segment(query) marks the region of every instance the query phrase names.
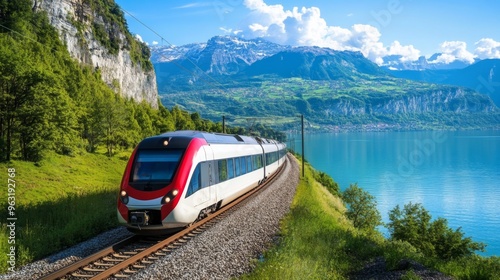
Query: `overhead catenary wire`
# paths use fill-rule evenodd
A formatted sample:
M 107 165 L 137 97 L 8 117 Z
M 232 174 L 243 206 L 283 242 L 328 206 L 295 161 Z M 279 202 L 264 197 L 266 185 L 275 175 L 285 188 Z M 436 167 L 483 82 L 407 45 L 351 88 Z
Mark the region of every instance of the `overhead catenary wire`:
M 46 47 L 44 44 L 35 39 L 21 33 L 6 26 L 0 23 L 0 27 L 1 27 L 5 29 L 22 37 L 40 45 L 44 47 Z M 55 48 L 50 48 L 51 51 L 55 51 L 58 52 L 61 51 Z

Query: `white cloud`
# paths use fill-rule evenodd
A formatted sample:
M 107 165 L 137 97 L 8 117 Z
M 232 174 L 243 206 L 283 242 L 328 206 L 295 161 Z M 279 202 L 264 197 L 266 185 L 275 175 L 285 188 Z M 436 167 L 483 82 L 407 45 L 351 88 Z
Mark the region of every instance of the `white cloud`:
M 330 26 L 321 15 L 320 9 L 316 7 L 302 8 L 295 7 L 291 10 L 285 10 L 282 5 L 268 5 L 262 0 L 245 0 L 244 3 L 247 8 L 251 10 L 248 18 L 244 20 L 244 25 L 241 31 L 241 36 L 248 38 L 262 37 L 274 42 L 282 44 L 288 44 L 294 46 L 314 46 L 327 47 L 338 50 L 361 51 L 364 56 L 377 63 L 382 64 L 382 56 L 397 54 L 403 56 L 402 61 L 414 60 L 418 59 L 420 52 L 411 45 L 407 46 L 403 46 L 399 42 L 395 42 L 389 47 L 385 47 L 380 40 L 381 34 L 377 28 L 369 25 L 357 24 L 348 29 L 336 26 Z
M 469 63 L 473 63 L 476 56 L 467 50 L 467 43 L 460 41 L 446 41 L 440 44 L 440 48 L 442 55 L 438 56 L 435 62 L 438 63 L 443 63 L 447 64 L 452 62 L 456 60 L 464 61 Z
M 243 31 L 241 30 L 234 30 L 230 28 L 219 27 L 220 30 L 227 34 L 233 35 L 236 36 Z
M 246 19 L 242 20 L 242 26 L 238 33 L 227 30 L 248 39 L 262 37 L 277 43 L 295 46 L 312 46 L 327 47 L 338 50 L 360 51 L 367 58 L 379 64 L 383 63 L 382 57 L 390 55 L 399 55 L 401 63 L 417 61 L 422 53 L 412 45 L 403 45 L 398 41 L 393 42 L 387 47 L 381 41 L 381 32 L 375 27 L 370 25 L 356 24 L 348 28 L 330 25 L 322 18 L 320 9 L 316 7 L 296 7 L 287 11 L 281 4 L 269 5 L 262 0 L 244 0 L 244 5 L 251 11 Z M 500 43 L 490 38 L 484 38 L 475 43 L 475 49 L 473 53 L 467 50 L 467 43 L 460 41 L 446 41 L 440 44 L 441 55 L 433 63 L 450 63 L 457 60 L 473 63 L 476 58 L 500 58 Z
M 140 42 L 144 42 L 142 38 L 139 34 L 136 34 L 134 35 L 135 39 L 136 39 Z
M 421 55 L 420 56 L 420 51 L 417 49 L 412 45 L 405 46 L 401 45 L 399 41 L 394 41 L 389 48 L 389 53 L 393 55 L 402 55 L 401 62 L 405 62 L 414 61 L 418 60 Z
M 500 58 L 500 42 L 496 42 L 496 41 L 490 38 L 484 38 L 475 43 L 476 48 L 474 53 L 477 57 L 481 59 L 494 58 Z
M 160 43 L 156 41 L 153 41 L 152 44 L 154 46 L 158 45 Z

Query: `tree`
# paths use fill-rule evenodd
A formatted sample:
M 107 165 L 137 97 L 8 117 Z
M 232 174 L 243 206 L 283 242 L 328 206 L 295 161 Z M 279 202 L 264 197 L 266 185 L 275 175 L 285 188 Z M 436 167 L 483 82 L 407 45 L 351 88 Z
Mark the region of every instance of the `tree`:
M 343 192 L 342 197 L 343 201 L 347 204 L 347 210 L 346 214 L 348 218 L 352 221 L 355 227 L 364 230 L 369 233 L 372 234 L 376 232 L 376 226 L 382 225 L 381 216 L 379 212 L 376 207 L 376 202 L 374 197 L 355 184 L 352 184 Z
M 389 216 L 390 222 L 387 226 L 391 235 L 391 239 L 396 240 L 406 241 L 418 249 L 425 255 L 429 257 L 437 257 L 444 260 L 448 260 L 474 254 L 475 251 L 484 251 L 485 245 L 479 242 L 474 242 L 470 237 L 464 238 L 464 234 L 460 228 L 454 230 L 448 227 L 447 219 L 439 218 L 431 222 L 431 216 L 427 210 L 420 204 L 415 204 L 411 203 L 405 205 L 403 210 L 400 209 L 399 205 L 390 211 Z
M 158 111 L 155 118 L 154 125 L 157 130 L 157 134 L 164 133 L 168 131 L 172 131 L 175 130 L 175 124 L 172 115 L 169 110 L 167 110 L 159 101 L 159 106 Z
M 313 174 L 315 180 L 319 182 L 324 186 L 333 194 L 337 196 L 340 196 L 341 192 L 339 187 L 337 183 L 327 174 L 323 172 L 314 171 Z
M 434 248 L 432 242 L 428 239 L 430 226 L 431 215 L 419 204 L 414 204 L 410 203 L 404 206 L 404 210 L 400 209 L 399 205 L 389 212 L 389 218 L 391 222 L 387 224 L 392 239 L 406 241 L 413 245 L 425 254 L 429 256 L 433 254 Z
M 136 112 L 135 117 L 138 123 L 141 128 L 141 137 L 143 138 L 152 136 L 157 133 L 156 132 L 153 126 L 153 122 L 151 117 L 154 115 L 153 110 L 149 104 L 144 101 L 143 101 L 136 106 Z
M 31 44 L 25 44 L 24 49 L 18 42 L 7 36 L 0 34 L 0 40 L 2 47 L 0 47 L 0 107 L 2 112 L 0 116 L 0 135 L 2 145 L 1 149 L 4 154 L 3 160 L 9 161 L 16 148 L 20 150 L 21 157 L 25 160 L 32 160 L 37 161 L 41 159 L 41 151 L 46 148 L 47 136 L 52 133 L 49 126 L 48 108 L 45 103 L 45 91 L 54 87 L 50 74 L 39 64 L 27 48 Z
M 171 113 L 175 122 L 175 129 L 180 130 L 193 130 L 195 129 L 195 125 L 190 116 L 188 112 L 184 111 L 181 110 L 178 106 L 174 106 Z
M 110 157 L 114 154 L 114 150 L 117 145 L 124 139 L 126 124 L 124 116 L 124 104 L 119 101 L 124 100 L 118 96 L 110 90 L 106 90 L 103 102 L 104 114 L 103 124 L 104 130 L 104 142 L 106 146 L 108 156 Z

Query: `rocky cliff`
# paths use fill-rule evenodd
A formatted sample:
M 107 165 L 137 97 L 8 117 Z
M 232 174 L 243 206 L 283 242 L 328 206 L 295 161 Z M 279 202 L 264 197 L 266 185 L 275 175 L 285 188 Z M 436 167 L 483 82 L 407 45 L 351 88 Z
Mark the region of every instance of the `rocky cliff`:
M 73 57 L 82 63 L 89 64 L 99 69 L 103 80 L 116 92 L 125 97 L 129 97 L 139 102 L 143 100 L 151 104 L 154 108 L 158 108 L 158 93 L 155 73 L 147 56 L 144 60 L 144 53 L 149 56 L 149 48 L 140 42 L 132 42 L 134 39 L 126 28 L 122 12 L 116 4 L 111 1 L 111 7 L 101 7 L 99 2 L 95 1 L 75 0 L 33 0 L 33 9 L 46 11 L 51 24 L 57 29 L 61 39 L 66 45 L 68 50 Z M 106 15 L 101 11 L 111 11 Z
M 476 93 L 471 90 L 455 87 L 444 87 L 439 90 L 429 90 L 405 94 L 398 96 L 386 96 L 379 98 L 368 97 L 364 99 L 354 98 L 346 96 L 338 98 L 324 100 L 313 98 L 308 101 L 316 112 L 323 112 L 326 116 L 337 115 L 342 115 L 346 116 L 361 115 L 414 114 L 445 112 L 462 113 L 487 113 L 496 112 L 497 108 L 491 100 L 486 96 Z

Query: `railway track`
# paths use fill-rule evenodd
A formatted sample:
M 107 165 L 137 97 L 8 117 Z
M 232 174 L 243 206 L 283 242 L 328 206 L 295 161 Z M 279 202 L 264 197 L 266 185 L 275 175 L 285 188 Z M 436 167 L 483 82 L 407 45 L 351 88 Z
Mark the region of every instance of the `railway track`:
M 241 202 L 252 196 L 273 182 L 275 177 L 279 175 L 288 163 L 288 159 L 279 169 L 263 183 L 239 198 L 203 219 L 186 228 L 181 231 L 170 236 L 157 237 L 141 236 L 132 236 L 83 259 L 43 277 L 40 279 L 96 279 L 119 278 L 127 278 L 150 265 L 160 258 L 165 256 L 199 234 L 225 216 L 230 209 L 236 209 Z

